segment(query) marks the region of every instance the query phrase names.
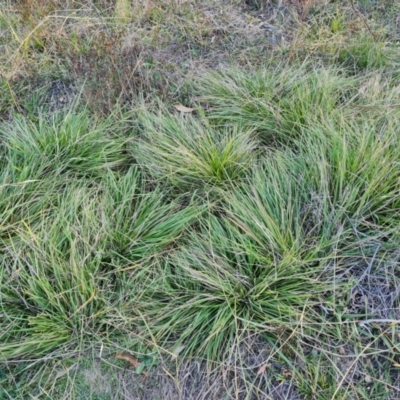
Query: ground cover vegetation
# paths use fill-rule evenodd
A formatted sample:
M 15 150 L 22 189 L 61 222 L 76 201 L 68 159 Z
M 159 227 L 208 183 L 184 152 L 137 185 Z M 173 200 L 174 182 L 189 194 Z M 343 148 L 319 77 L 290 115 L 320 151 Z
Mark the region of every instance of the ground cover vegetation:
M 397 1 L 137 0 L 0 0 L 0 399 L 291 399 L 399 399 L 400 390 L 400 5 Z

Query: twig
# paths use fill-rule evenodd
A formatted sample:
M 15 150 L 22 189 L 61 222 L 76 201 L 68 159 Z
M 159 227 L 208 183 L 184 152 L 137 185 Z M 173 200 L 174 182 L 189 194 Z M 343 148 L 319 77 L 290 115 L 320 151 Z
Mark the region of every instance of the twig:
M 350 0 L 350 3 L 354 12 L 363 22 L 365 26 L 375 41 L 377 42 L 377 38 L 373 31 L 371 29 L 366 19 L 356 7 L 355 8 L 354 0 Z

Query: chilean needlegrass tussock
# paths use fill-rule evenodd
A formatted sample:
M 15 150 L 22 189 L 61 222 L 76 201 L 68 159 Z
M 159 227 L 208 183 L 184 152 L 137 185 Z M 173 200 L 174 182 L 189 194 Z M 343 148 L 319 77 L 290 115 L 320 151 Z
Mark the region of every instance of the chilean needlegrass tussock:
M 125 163 L 126 159 L 124 152 L 124 139 L 118 135 L 118 126 L 111 117 L 102 121 L 96 119 L 86 109 L 77 113 L 72 112 L 56 114 L 50 118 L 41 114 L 36 121 L 31 121 L 26 117 L 16 116 L 11 123 L 2 125 L 0 132 L 5 150 L 5 155 L 14 169 L 26 172 L 26 168 L 30 171 L 24 175 L 37 176 L 37 171 L 31 171 L 36 164 L 42 171 L 40 176 L 68 173 L 83 176 L 83 175 L 98 176 L 104 169 L 117 167 Z
M 9 309 L 6 319 L 2 321 L 2 337 L 0 349 L 0 358 L 5 359 L 20 357 L 40 357 L 69 345 L 76 346 L 81 340 L 82 335 L 96 332 L 101 325 L 102 316 L 108 307 L 105 293 L 110 284 L 110 279 L 101 269 L 101 260 L 91 256 L 92 248 L 91 238 L 100 226 L 93 219 L 95 201 L 88 196 L 89 192 L 81 186 L 68 186 L 69 192 L 61 196 L 54 195 L 55 205 L 50 204 L 32 221 L 22 221 L 15 227 L 16 235 L 2 245 L 1 267 L 5 273 L 1 282 L 1 305 Z
M 360 229 L 368 231 L 378 229 L 392 231 L 399 225 L 398 212 L 400 205 L 399 161 L 400 154 L 399 150 L 398 123 L 388 123 L 382 126 L 381 122 L 373 117 L 364 119 L 364 123 L 344 120 L 340 125 L 316 125 L 304 132 L 301 140 L 297 142 L 300 152 L 298 159 L 301 163 L 300 169 L 305 172 L 311 188 L 321 198 L 328 202 L 331 209 L 337 213 L 342 213 L 348 221 L 353 221 Z
M 295 68 L 284 65 L 273 66 L 269 65 L 259 70 L 250 72 L 238 70 L 210 74 L 205 78 L 199 78 L 196 86 L 201 100 L 208 105 L 210 113 L 210 120 L 217 125 L 230 126 L 240 126 L 244 129 L 252 129 L 256 131 L 263 142 L 270 145 L 276 141 L 287 142 L 298 136 L 302 127 L 310 126 L 322 120 L 328 115 L 332 117 L 346 111 L 346 103 L 354 91 L 354 80 L 345 77 L 339 69 L 312 66 L 307 62 Z
M 129 260 L 130 262 L 142 260 L 149 256 L 153 256 L 163 249 L 173 246 L 185 229 L 203 213 L 204 209 L 189 199 L 189 205 L 183 207 L 179 198 L 172 202 L 166 200 L 166 194 L 157 187 L 147 192 L 144 181 L 138 168 L 133 166 L 123 175 L 117 175 L 110 172 L 104 176 L 104 191 L 101 204 L 102 216 L 104 223 L 103 229 L 107 232 L 105 241 L 102 245 L 105 258 L 111 260 Z
M 203 210 L 193 204 L 183 207 L 178 203 L 166 203 L 158 188 L 146 193 L 139 171 L 134 167 L 123 174 L 104 169 L 104 178 L 91 184 L 69 177 L 52 196 L 50 201 L 37 213 L 32 213 L 31 218 L 15 222 L 13 226 L 14 235 L 1 242 L 1 307 L 8 310 L 2 321 L 0 353 L 0 359 L 11 359 L 21 357 L 40 357 L 56 350 L 68 352 L 67 348 L 90 345 L 94 337 L 99 343 L 118 336 L 111 322 L 124 306 L 124 299 L 130 298 L 134 285 L 141 285 L 134 271 L 140 266 L 144 267 L 150 258 L 159 252 L 173 246 L 181 234 Z
M 242 232 L 234 224 L 211 217 L 208 224 L 203 224 L 201 233 L 189 236 L 188 245 L 159 262 L 151 284 L 146 287 L 142 285 L 136 303 L 138 308 L 146 311 L 146 320 L 153 322 L 142 329 L 143 335 L 151 337 L 164 346 L 183 346 L 182 353 L 188 356 L 201 356 L 210 361 L 223 361 L 227 356 L 232 345 L 248 332 L 252 330 L 261 331 L 275 340 L 282 334 L 290 334 L 305 314 L 307 318 L 319 318 L 313 308 L 320 302 L 329 285 L 322 280 L 317 281 L 323 267 L 318 267 L 311 271 L 304 267 L 301 261 L 294 263 L 270 259 L 250 236 Z
M 254 166 L 257 155 L 258 142 L 249 129 L 228 128 L 224 129 L 214 129 L 204 120 L 190 116 L 173 115 L 164 110 L 164 113 L 154 114 L 145 111 L 140 118 L 142 126 L 142 138 L 133 150 L 137 160 L 153 177 L 168 182 L 183 192 L 196 190 L 207 191 L 214 187 L 223 188 L 242 179 L 250 168 Z
M 301 21 L 290 12 L 291 2 L 266 2 L 273 13 L 253 14 L 237 0 L 227 6 L 220 1 L 166 2 L 90 1 L 71 10 L 60 0 L 30 2 L 13 9 L 15 1 L 1 1 L 0 22 L 6 33 L 0 39 L 11 72 L 3 71 L 0 120 L 0 399 L 125 398 L 160 399 L 361 399 L 399 398 L 400 378 L 399 365 L 400 119 L 400 91 L 394 45 L 395 29 L 385 37 L 385 44 L 371 42 L 343 4 L 316 5 L 305 12 Z M 376 1 L 356 5 L 375 27 L 387 3 L 393 3 L 392 13 L 383 19 L 394 21 L 399 11 L 393 2 Z M 81 100 L 67 112 L 70 101 L 52 84 L 65 81 L 68 97 L 85 80 Z M 50 11 L 51 23 L 37 30 Z M 50 35 L 53 26 L 59 34 Z

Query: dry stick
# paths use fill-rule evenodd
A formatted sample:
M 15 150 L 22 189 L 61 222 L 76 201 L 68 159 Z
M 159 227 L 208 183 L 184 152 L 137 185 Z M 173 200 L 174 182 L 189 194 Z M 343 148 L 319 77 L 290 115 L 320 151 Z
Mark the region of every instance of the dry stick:
M 355 8 L 354 0 L 350 0 L 351 5 L 354 12 L 363 22 L 365 26 L 373 38 L 375 42 L 377 42 L 377 38 L 373 31 L 371 29 L 366 19 L 356 7 Z

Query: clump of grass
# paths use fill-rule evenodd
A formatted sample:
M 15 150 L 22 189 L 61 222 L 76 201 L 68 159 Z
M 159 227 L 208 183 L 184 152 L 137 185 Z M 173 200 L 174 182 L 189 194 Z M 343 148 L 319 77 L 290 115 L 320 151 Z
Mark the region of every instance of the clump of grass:
M 142 330 L 143 335 L 154 338 L 163 346 L 181 347 L 182 354 L 189 356 L 202 356 L 209 361 L 222 361 L 228 356 L 230 349 L 251 331 L 258 330 L 275 339 L 280 336 L 292 332 L 305 314 L 305 318 L 319 318 L 312 308 L 320 302 L 329 285 L 317 278 L 323 268 L 322 265 L 310 271 L 300 260 L 296 263 L 291 263 L 286 260 L 274 260 L 260 248 L 255 240 L 246 232 L 242 232 L 233 224 L 210 216 L 208 225 L 203 223 L 201 232 L 189 237 L 186 246 L 158 264 L 152 275 L 148 274 L 149 285 L 142 285 L 136 297 L 140 301 L 133 302 L 140 309 L 147 323 Z
M 396 228 L 399 222 L 398 218 L 399 202 L 398 160 L 400 156 L 397 131 L 398 124 L 392 122 L 382 126 L 381 121 L 376 119 L 364 117 L 364 122 L 344 121 L 339 125 L 316 126 L 305 131 L 299 144 L 304 149 L 302 170 L 307 172 L 311 183 L 318 195 L 329 201 L 333 210 L 340 210 L 352 221 L 357 221 L 358 229 L 363 225 L 368 226 L 377 232 L 378 227 L 384 231 L 391 231 Z M 316 148 L 315 153 L 310 153 L 310 148 Z
M 363 34 L 358 37 L 354 38 L 347 43 L 342 44 L 337 56 L 338 62 L 347 67 L 350 67 L 353 71 L 358 72 L 366 70 L 375 70 L 389 65 L 393 58 L 394 53 L 394 49 L 391 49 L 385 45 L 384 41 L 377 41 L 365 34 Z
M 276 140 L 286 143 L 296 137 L 302 128 L 318 123 L 327 115 L 333 116 L 346 108 L 346 100 L 353 90 L 353 82 L 345 78 L 339 70 L 312 66 L 306 62 L 297 68 L 281 65 L 275 67 L 271 65 L 261 70 L 250 73 L 238 70 L 222 73 L 216 73 L 199 80 L 197 87 L 202 99 L 210 106 L 210 119 L 219 125 L 239 125 L 246 129 L 254 129 L 265 144 L 273 144 Z
M 107 168 L 115 168 L 124 164 L 127 159 L 124 149 L 124 139 L 119 133 L 115 121 L 112 117 L 102 121 L 91 115 L 86 109 L 77 113 L 73 112 L 62 113 L 49 117 L 43 114 L 39 115 L 38 120 L 34 121 L 22 116 L 15 116 L 12 122 L 3 124 L 0 129 L 5 155 L 10 169 L 21 173 L 19 179 L 23 180 L 29 177 L 37 176 L 44 178 L 46 174 L 51 176 L 70 173 L 81 176 L 100 176 Z M 41 169 L 40 174 L 33 170 L 36 166 Z
M 133 167 L 120 177 L 110 172 L 104 177 L 104 191 L 101 206 L 104 224 L 103 228 L 107 234 L 101 246 L 105 263 L 107 259 L 115 268 L 120 260 L 124 266 L 127 262 L 134 262 L 155 256 L 161 251 L 173 247 L 183 232 L 204 210 L 186 197 L 187 206 L 182 206 L 183 201 L 178 197 L 175 201 L 171 202 L 167 199 L 167 193 L 156 187 L 149 191 L 146 184 L 137 168 Z
M 133 302 L 148 322 L 142 332 L 165 346 L 183 346 L 183 353 L 189 356 L 200 355 L 211 361 L 222 360 L 227 357 L 233 344 L 250 331 L 259 331 L 275 341 L 293 333 L 300 324 L 316 323 L 323 320 L 323 314 L 318 311 L 320 305 L 331 305 L 332 277 L 339 266 L 332 267 L 335 248 L 339 239 L 345 240 L 348 232 L 338 233 L 334 226 L 341 216 L 329 215 L 329 206 L 322 210 L 322 215 L 330 218 L 322 225 L 310 227 L 311 219 L 306 208 L 310 201 L 307 182 L 298 181 L 296 176 L 299 164 L 294 153 L 269 155 L 268 160 L 232 193 L 227 194 L 221 217 L 209 216 L 201 224 L 199 231 L 193 232 L 182 247 L 164 260 L 159 260 L 154 271 L 146 274 L 147 284 L 143 284 L 135 297 L 141 300 Z
M 329 310 L 337 308 L 333 300 L 342 296 L 348 282 L 333 277 L 342 274 L 351 264 L 356 245 L 342 247 L 340 243 L 356 237 L 350 226 L 339 227 L 347 219 L 339 212 L 333 212 L 328 201 L 315 204 L 309 191 L 312 185 L 297 176 L 299 164 L 294 154 L 279 154 L 263 165 L 248 182 L 227 197 L 222 218 L 211 216 L 203 223 L 199 232 L 195 232 L 189 237 L 185 246 L 157 265 L 157 269 L 146 275 L 148 280 L 136 297 L 141 300 L 135 303 L 148 322 L 142 332 L 164 346 L 179 347 L 185 356 L 199 355 L 210 361 L 223 360 L 230 357 L 230 349 L 237 344 L 250 332 L 260 332 L 274 343 L 283 343 L 293 337 L 295 342 L 311 329 L 318 337 L 341 335 L 325 322 L 330 318 Z M 173 300 L 175 307 L 169 307 Z
M 132 151 L 139 164 L 143 166 L 154 178 L 165 180 L 183 192 L 197 190 L 203 191 L 215 187 L 223 188 L 230 184 L 240 181 L 255 164 L 258 142 L 249 129 L 230 128 L 226 129 L 216 129 L 210 126 L 205 120 L 201 120 L 191 116 L 180 116 L 165 112 L 158 115 L 145 112 L 140 119 L 142 126 L 142 134 L 141 139 Z
M 148 260 L 159 252 L 173 246 L 185 228 L 198 216 L 201 209 L 193 205 L 183 208 L 177 203 L 163 203 L 163 196 L 159 191 L 145 192 L 139 173 L 135 168 L 120 177 L 114 176 L 110 170 L 102 183 L 90 184 L 69 178 L 64 183 L 63 190 L 53 193 L 52 200 L 32 216 L 28 222 L 23 220 L 14 224 L 14 235 L 1 242 L 1 308 L 8 311 L 3 314 L 0 353 L 1 360 L 25 357 L 40 357 L 51 353 L 90 346 L 95 337 L 99 343 L 117 338 L 122 333 L 114 328 L 111 322 L 129 299 L 136 284 L 140 285 L 137 275 L 126 271 L 144 270 Z M 33 201 L 25 207 L 34 208 Z
M 69 185 L 69 190 L 60 195 L 54 194 L 54 205 L 49 204 L 36 215 L 36 220 L 15 224 L 15 236 L 2 243 L 2 256 L 1 307 L 8 310 L 3 319 L 2 333 L 1 360 L 22 357 L 40 357 L 50 353 L 57 348 L 66 350 L 67 343 L 75 345 L 81 341 L 81 335 L 97 331 L 101 317 L 111 304 L 106 305 L 105 293 L 111 282 L 101 269 L 101 259 L 91 256 L 93 244 L 89 238 L 100 226 L 93 217 L 95 203 L 94 189 L 87 191 L 80 185 Z
M 275 59 L 263 69 L 251 72 L 231 71 L 198 77 L 196 90 L 209 114 L 175 115 L 163 108 L 158 114 L 140 109 L 133 129 L 110 112 L 117 103 L 131 104 L 136 97 L 176 98 L 183 95 L 182 84 L 200 71 L 199 65 L 223 65 L 229 52 L 235 63 L 261 64 L 268 37 L 276 33 L 275 24 L 289 12 L 289 2 L 282 3 L 267 29 L 262 16 L 243 15 L 237 1 L 225 6 L 211 0 L 206 7 L 197 0 L 177 8 L 173 2 L 137 2 L 101 0 L 70 12 L 60 0 L 21 3 L 16 13 L 8 0 L 0 13 L 4 64 L 0 113 L 10 119 L 0 127 L 0 361 L 0 397 L 21 398 L 115 397 L 167 397 L 162 383 L 156 395 L 150 389 L 167 378 L 157 371 L 149 380 L 119 373 L 122 359 L 96 379 L 114 379 L 110 386 L 87 382 L 85 359 L 93 368 L 93 374 L 112 364 L 117 350 L 136 354 L 139 361 L 173 356 L 173 362 L 198 356 L 194 365 L 202 381 L 205 373 L 197 360 L 219 361 L 213 380 L 222 373 L 232 387 L 214 391 L 209 388 L 195 398 L 269 397 L 344 398 L 397 398 L 399 390 L 398 357 L 398 253 L 400 216 L 398 78 L 390 47 L 361 36 L 364 28 L 346 6 L 338 5 L 333 18 L 328 8 L 308 7 L 316 2 L 295 2 L 302 11 L 302 30 L 289 48 L 290 30 L 280 32 L 282 48 L 264 56 Z M 43 78 L 65 76 L 87 84 L 82 92 L 96 118 L 88 111 L 54 115 L 37 114 L 42 94 L 27 96 L 43 69 Z M 218 204 L 210 210 L 193 200 L 194 193 L 206 194 L 218 192 Z M 172 396 L 189 396 L 185 382 L 198 389 L 188 372 Z M 276 60 L 289 52 L 290 65 Z M 245 349 L 257 337 L 261 341 L 250 351 Z M 329 63 L 347 65 L 343 68 L 321 66 Z M 13 116 L 13 107 L 28 116 Z M 362 71 L 370 72 L 361 78 L 353 75 Z M 256 0 L 253 5 L 273 7 Z M 173 368 L 159 368 L 172 375 Z M 304 56 L 309 61 L 296 64 Z

